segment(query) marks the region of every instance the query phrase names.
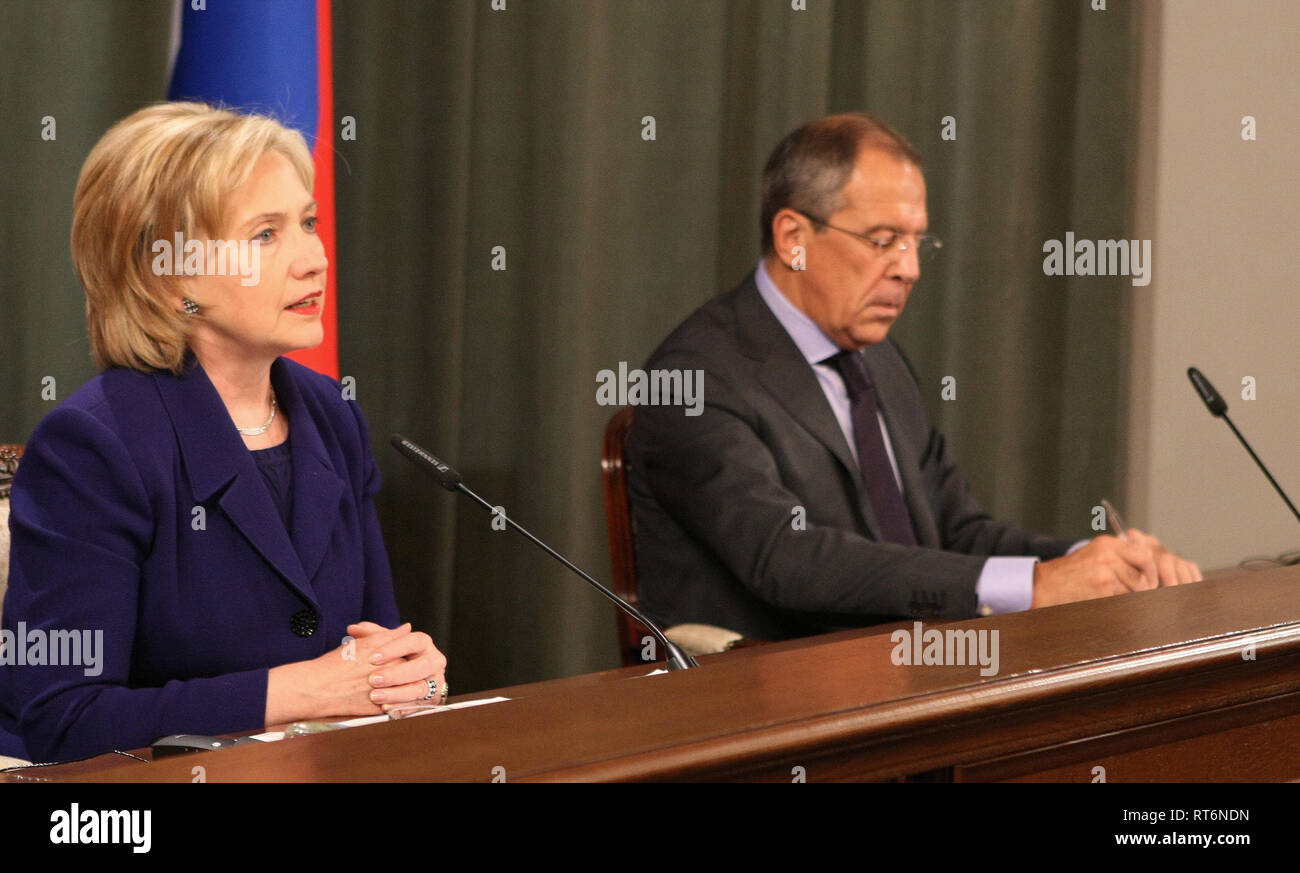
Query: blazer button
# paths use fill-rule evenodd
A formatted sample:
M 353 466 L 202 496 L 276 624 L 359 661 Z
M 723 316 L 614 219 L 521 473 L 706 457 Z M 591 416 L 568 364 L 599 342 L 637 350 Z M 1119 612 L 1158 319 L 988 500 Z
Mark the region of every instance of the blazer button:
M 315 632 L 318 626 L 318 617 L 312 609 L 302 609 L 292 615 L 290 624 L 292 632 L 299 637 L 309 637 Z

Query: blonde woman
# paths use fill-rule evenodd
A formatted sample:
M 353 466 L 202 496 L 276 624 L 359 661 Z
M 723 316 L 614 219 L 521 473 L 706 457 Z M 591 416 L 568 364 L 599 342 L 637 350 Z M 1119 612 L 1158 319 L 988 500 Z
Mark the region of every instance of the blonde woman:
M 400 623 L 373 498 L 381 483 L 361 411 L 334 382 L 281 356 L 322 342 L 321 315 L 328 265 L 316 228 L 312 165 L 303 137 L 270 119 L 189 103 L 151 105 L 118 122 L 95 146 L 83 167 L 74 199 L 73 260 L 87 298 L 87 329 L 100 373 L 42 421 L 30 439 L 13 488 L 10 586 L 3 609 L 4 629 L 18 650 L 0 669 L 0 753 L 54 761 L 146 745 L 164 734 L 237 732 L 303 718 L 381 713 L 395 703 L 446 700 L 445 659 L 428 636 Z

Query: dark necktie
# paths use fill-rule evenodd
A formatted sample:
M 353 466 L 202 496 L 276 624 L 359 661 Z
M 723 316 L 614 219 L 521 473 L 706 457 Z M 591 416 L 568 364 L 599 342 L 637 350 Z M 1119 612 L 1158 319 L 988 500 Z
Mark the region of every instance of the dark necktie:
M 860 353 L 856 351 L 842 351 L 821 363 L 832 364 L 842 376 L 851 402 L 851 415 L 858 460 L 863 472 L 864 482 L 878 523 L 886 541 L 907 545 L 917 545 L 909 513 L 893 474 L 877 417 L 877 398 L 873 383 Z

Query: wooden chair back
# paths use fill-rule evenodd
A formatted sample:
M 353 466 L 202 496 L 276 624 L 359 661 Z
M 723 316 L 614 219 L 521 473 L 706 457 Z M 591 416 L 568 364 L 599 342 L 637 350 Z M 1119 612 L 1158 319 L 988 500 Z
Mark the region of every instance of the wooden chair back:
M 627 476 L 629 468 L 625 454 L 626 441 L 633 423 L 633 406 L 621 409 L 612 416 L 605 429 L 602 447 L 601 468 L 612 569 L 612 579 L 614 592 L 636 608 L 641 609 L 637 584 L 635 549 L 635 534 L 628 495 Z M 621 652 L 624 666 L 643 664 L 641 639 L 646 633 L 645 629 L 615 606 Z

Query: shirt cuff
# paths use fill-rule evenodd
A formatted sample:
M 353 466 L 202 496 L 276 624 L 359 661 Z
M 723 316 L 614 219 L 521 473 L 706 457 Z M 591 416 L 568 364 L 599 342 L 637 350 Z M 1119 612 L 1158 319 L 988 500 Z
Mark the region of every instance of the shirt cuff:
M 1027 610 L 1032 605 L 1034 567 L 1039 559 L 1032 557 L 991 557 L 986 562 L 976 585 L 977 603 L 977 613 L 980 617 Z

